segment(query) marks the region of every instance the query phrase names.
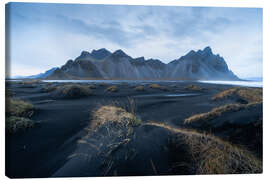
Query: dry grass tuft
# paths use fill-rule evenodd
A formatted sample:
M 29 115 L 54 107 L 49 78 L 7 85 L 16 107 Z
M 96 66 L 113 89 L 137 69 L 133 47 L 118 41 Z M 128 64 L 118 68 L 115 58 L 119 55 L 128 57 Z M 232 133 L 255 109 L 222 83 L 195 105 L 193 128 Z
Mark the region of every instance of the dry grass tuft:
M 142 85 L 140 85 L 134 88 L 136 89 L 134 90 L 139 91 L 144 91 L 145 90 L 143 86 Z
M 156 84 L 153 84 L 149 85 L 149 88 L 156 88 L 156 89 L 160 87 L 160 85 Z
M 231 97 L 232 95 L 236 94 L 237 90 L 237 88 L 230 88 L 232 89 L 228 89 L 219 93 L 212 97 L 212 100 L 219 100 Z
M 192 116 L 184 120 L 184 123 L 190 123 L 196 121 L 204 120 L 208 120 L 216 118 L 220 116 L 224 113 L 229 112 L 238 111 L 247 107 L 248 107 L 247 105 L 237 104 L 229 104 L 214 108 L 210 111 L 210 112 L 198 114 Z
M 100 85 L 99 86 L 103 87 L 104 85 L 105 87 L 106 83 L 102 82 L 98 84 Z
M 42 91 L 47 92 L 51 92 L 57 90 L 57 86 L 56 85 L 52 85 L 48 84 L 46 86 L 42 88 Z
M 238 90 L 238 95 L 248 101 L 249 103 L 262 102 L 263 98 L 262 100 L 262 89 L 256 88 L 243 88 Z
M 240 147 L 235 146 L 212 135 L 204 133 L 200 133 L 194 130 L 189 130 L 185 129 L 177 128 L 161 123 L 150 122 L 145 124 L 159 127 L 164 128 L 177 135 L 171 143 L 180 150 L 184 147 L 184 144 L 188 145 L 188 150 L 191 154 L 191 157 L 194 163 L 187 165 L 191 168 L 195 169 L 195 174 L 222 174 L 245 173 L 262 173 L 262 162 L 258 159 L 250 152 Z M 179 162 L 180 164 L 183 162 Z
M 188 144 L 191 153 L 197 165 L 196 174 L 223 174 L 246 173 L 258 173 L 262 172 L 262 162 L 256 158 L 253 154 L 246 150 L 238 147 L 213 136 L 205 134 L 201 134 L 197 135 L 193 134 L 185 134 L 184 141 Z
M 239 98 L 244 100 L 248 102 L 248 103 L 261 102 L 262 102 L 262 89 L 260 88 L 232 88 L 221 92 L 217 94 L 213 97 L 212 96 L 212 100 L 217 101 L 215 100 L 220 100 L 234 98 Z
M 57 94 L 62 97 L 67 98 L 78 98 L 87 96 L 92 95 L 92 91 L 86 86 L 74 84 L 67 84 L 69 85 L 65 85 L 57 87 Z
M 11 98 L 7 98 L 6 101 L 6 115 L 9 116 L 19 116 L 30 117 L 33 113 L 34 107 L 31 103 L 17 99 Z
M 34 126 L 34 121 L 31 120 L 27 118 L 22 117 L 10 116 L 11 117 L 6 117 L 6 129 L 8 133 L 15 133 L 22 130 L 25 130 Z
M 33 80 L 28 80 L 20 81 L 20 84 L 25 85 L 31 85 L 35 84 L 42 83 L 42 81 L 37 79 Z
M 6 101 L 6 122 L 5 120 L 6 126 L 6 131 L 9 133 L 16 133 L 17 131 L 24 130 L 28 128 L 30 128 L 34 126 L 34 121 L 31 120 L 27 118 L 32 116 L 34 112 L 34 106 L 30 103 L 17 99 L 11 98 L 7 98 Z
M 92 84 L 88 86 L 90 89 L 96 89 L 96 86 L 93 84 Z
M 168 91 L 169 89 L 167 87 L 156 84 L 152 84 L 148 86 L 149 88 L 153 89 L 157 89 L 165 91 Z
M 128 112 L 124 109 L 120 107 L 105 105 L 106 106 L 102 106 L 94 112 L 93 113 L 93 120 L 91 123 L 91 128 L 95 129 L 109 122 L 117 125 L 126 126 L 138 126 L 141 122 L 141 120 L 135 116 L 135 114 Z
M 185 90 L 189 90 L 198 91 L 204 90 L 202 88 L 196 85 L 190 85 L 186 87 L 185 86 Z
M 109 87 L 108 86 L 107 91 L 112 92 L 117 92 L 118 90 L 117 86 L 114 85 Z
M 7 97 L 11 97 L 15 95 L 15 93 L 10 89 L 6 88 L 5 93 L 6 98 Z
M 134 112 L 135 108 L 134 101 L 131 99 L 129 99 L 130 107 L 130 112 L 127 112 L 124 108 L 112 105 L 105 105 L 101 106 L 92 112 L 92 116 L 90 126 L 86 130 L 88 131 L 87 135 L 77 142 L 88 147 L 91 152 L 97 153 L 97 156 L 101 155 L 102 159 L 99 165 L 104 174 L 103 175 L 108 174 L 110 170 L 115 168 L 113 163 L 118 163 L 122 160 L 128 160 L 134 157 L 135 152 L 131 149 L 127 148 L 132 138 L 134 138 L 135 134 L 134 130 L 135 126 L 139 126 L 141 123 L 141 119 L 137 118 Z M 74 154 L 74 156 L 84 156 L 91 159 L 91 155 L 89 154 L 79 152 Z M 116 155 L 119 151 L 123 152 L 119 155 Z

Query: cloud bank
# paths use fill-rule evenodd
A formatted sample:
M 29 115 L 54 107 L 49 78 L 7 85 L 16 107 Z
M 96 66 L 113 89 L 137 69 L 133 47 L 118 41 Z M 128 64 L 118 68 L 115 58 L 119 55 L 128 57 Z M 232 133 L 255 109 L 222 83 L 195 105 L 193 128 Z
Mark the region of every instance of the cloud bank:
M 234 8 L 212 7 L 148 6 L 102 5 L 27 3 L 8 3 L 6 12 L 9 22 L 7 29 L 9 31 L 10 63 L 12 76 L 19 75 L 29 75 L 36 74 L 54 67 L 61 66 L 69 59 L 74 59 L 84 50 L 90 51 L 93 49 L 105 48 L 111 51 L 121 49 L 133 57 L 143 56 L 146 58 L 155 58 L 167 63 L 184 55 L 191 50 L 195 50 L 202 49 L 207 46 L 211 46 L 214 53 L 217 53 L 224 57 L 230 69 L 242 78 L 251 77 L 262 77 L 262 9 L 258 8 Z

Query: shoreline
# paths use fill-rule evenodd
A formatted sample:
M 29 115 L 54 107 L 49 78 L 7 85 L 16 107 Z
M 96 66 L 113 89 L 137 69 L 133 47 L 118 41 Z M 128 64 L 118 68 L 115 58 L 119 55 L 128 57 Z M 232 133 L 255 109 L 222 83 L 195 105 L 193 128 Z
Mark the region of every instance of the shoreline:
M 133 83 L 137 84 L 142 83 L 157 83 L 162 82 L 160 83 L 166 82 L 164 83 L 168 82 L 175 83 L 182 82 L 193 83 L 191 82 L 200 83 L 222 85 L 230 85 L 248 87 L 254 87 L 263 88 L 263 81 L 242 80 L 231 80 L 233 81 L 221 80 L 138 80 L 120 79 L 122 80 L 114 79 L 92 79 L 68 80 L 58 80 L 38 79 L 7 79 L 5 80 L 6 82 L 11 81 L 39 81 L 53 83 L 101 83 L 110 83 L 114 84 L 127 83 Z

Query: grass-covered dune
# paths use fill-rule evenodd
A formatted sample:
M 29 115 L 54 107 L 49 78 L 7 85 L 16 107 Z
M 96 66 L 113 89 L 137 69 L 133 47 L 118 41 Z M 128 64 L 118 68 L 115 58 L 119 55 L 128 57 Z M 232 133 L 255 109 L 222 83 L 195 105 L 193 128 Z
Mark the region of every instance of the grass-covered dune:
M 111 92 L 118 92 L 118 90 L 119 90 L 117 86 L 113 85 L 111 86 L 109 86 L 106 90 L 106 91 Z
M 25 130 L 29 128 L 32 128 L 33 127 L 35 123 L 31 119 L 23 117 L 11 116 L 7 117 L 6 118 L 6 129 L 7 133 L 15 133 L 19 131 Z
M 33 114 L 34 106 L 30 103 L 19 99 L 11 98 L 7 98 L 6 101 L 6 115 L 9 116 L 20 116 L 29 117 Z
M 138 118 L 134 112 L 129 112 L 123 108 L 109 105 L 105 105 L 98 108 L 92 112 L 92 119 L 90 125 L 86 130 L 86 134 L 82 139 L 78 140 L 78 147 L 73 154 L 69 156 L 68 162 L 53 175 L 56 176 L 91 176 L 134 175 L 191 174 L 213 174 L 236 173 L 262 173 L 262 162 L 250 152 L 243 148 L 239 147 L 212 135 L 198 132 L 197 131 L 174 127 L 163 123 L 151 122 L 143 122 Z
M 202 131 L 210 132 L 223 138 L 231 142 L 242 145 L 255 152 L 261 157 L 262 155 L 262 113 L 263 109 L 262 98 L 262 89 L 256 88 L 232 88 L 221 92 L 212 97 L 213 102 L 220 101 L 227 101 L 229 100 L 234 103 L 231 103 L 219 106 L 207 112 L 192 115 L 184 120 L 184 125 L 188 128 L 196 129 Z
M 227 100 L 231 100 L 244 104 L 258 102 L 262 102 L 262 95 L 263 91 L 262 88 L 251 88 L 239 87 L 237 88 L 231 88 L 221 92 L 212 97 L 212 100 L 217 101 Z
M 33 80 L 27 80 L 19 81 L 18 83 L 22 85 L 23 88 L 34 88 L 41 84 L 43 82 L 40 80 L 37 79 Z
M 185 90 L 197 91 L 201 91 L 204 90 L 204 89 L 197 85 L 195 85 L 191 84 L 191 85 L 185 87 Z
M 22 100 L 11 98 L 7 98 L 6 101 L 6 131 L 9 133 L 15 133 L 22 130 L 25 130 L 34 126 L 34 121 L 30 120 L 29 118 L 33 115 L 34 111 L 34 106 L 30 103 Z
M 168 87 L 157 84 L 150 84 L 148 87 L 148 88 L 161 90 L 164 91 L 169 91 Z
M 41 87 L 41 92 L 43 92 L 47 93 L 52 92 L 56 90 L 57 90 L 58 86 L 58 85 L 52 83 L 48 83 L 44 85 Z
M 88 86 L 84 85 L 76 84 L 65 84 L 63 85 L 47 87 L 49 88 L 49 91 L 51 91 L 52 97 L 56 98 L 71 99 L 80 98 L 92 95 L 92 91 L 91 90 Z
M 145 91 L 145 90 L 144 86 L 140 85 L 138 87 L 137 85 L 134 89 L 137 91 Z
M 222 106 L 213 109 L 209 112 L 194 115 L 186 119 L 185 120 L 185 125 L 186 127 L 215 134 L 227 139 L 228 141 L 233 142 L 237 144 L 241 144 L 256 152 L 261 156 L 262 152 L 262 107 L 263 109 L 262 103 L 256 103 L 247 105 L 231 104 Z
M 237 112 L 245 110 L 250 111 L 254 109 L 255 109 L 256 114 L 260 114 L 262 108 L 257 108 L 258 106 L 262 106 L 262 104 L 260 103 L 253 103 L 251 104 L 228 104 L 215 108 L 214 107 L 211 111 L 204 113 L 193 115 L 190 117 L 185 119 L 184 123 L 187 124 L 197 123 L 200 122 L 200 126 L 203 126 L 203 124 L 206 124 L 206 126 L 211 127 L 217 127 L 218 125 L 222 125 L 222 123 L 229 123 L 229 122 L 233 124 L 237 123 L 236 119 L 232 118 L 231 120 L 219 121 L 216 119 L 222 116 L 227 114 L 231 115 L 232 112 Z M 246 120 L 241 120 L 243 121 L 237 122 L 240 123 L 244 124 L 250 122 Z M 213 124 L 215 122 L 218 124 Z

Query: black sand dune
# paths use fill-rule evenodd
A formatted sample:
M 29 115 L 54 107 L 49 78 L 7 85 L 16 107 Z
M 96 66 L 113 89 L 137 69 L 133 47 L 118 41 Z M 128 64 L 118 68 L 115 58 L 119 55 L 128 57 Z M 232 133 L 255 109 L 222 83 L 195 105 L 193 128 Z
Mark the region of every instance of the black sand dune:
M 255 153 L 262 159 L 262 109 L 263 111 L 262 103 L 255 103 L 248 105 L 236 105 L 237 110 L 232 110 L 223 113 L 217 117 L 205 119 L 201 118 L 200 119 L 185 123 L 184 127 L 214 134 L 222 138 L 223 139 L 238 145 L 244 146 L 251 151 Z M 229 104 L 221 107 L 235 106 L 235 104 Z
M 157 84 L 168 87 L 168 90 L 149 88 L 149 84 L 143 84 L 144 91 L 136 91 L 137 84 L 116 84 L 118 91 L 114 92 L 106 90 L 113 84 L 95 84 L 86 95 L 80 97 L 80 91 L 75 90 L 76 97 L 69 98 L 59 95 L 59 89 L 45 89 L 49 86 L 62 86 L 68 83 L 50 83 L 37 82 L 31 86 L 18 83 L 8 83 L 7 87 L 13 92 L 15 97 L 31 102 L 35 106 L 35 111 L 31 119 L 38 124 L 32 128 L 13 134 L 6 134 L 6 174 L 10 177 L 48 177 L 55 176 L 59 177 L 76 176 L 150 175 L 163 174 L 182 174 L 233 173 L 261 173 L 260 157 L 262 157 L 261 150 L 247 151 L 253 156 L 254 162 L 245 164 L 236 171 L 230 171 L 233 167 L 228 160 L 223 161 L 230 164 L 228 171 L 221 171 L 222 168 L 204 172 L 199 171 L 198 162 L 206 158 L 200 154 L 196 160 L 191 158 L 190 144 L 182 140 L 189 136 L 187 130 L 177 131 L 184 128 L 210 132 L 207 128 L 184 124 L 184 120 L 195 114 L 207 112 L 227 102 L 214 102 L 211 97 L 220 92 L 233 86 L 224 85 L 204 84 L 193 82 L 185 82 L 173 83 L 165 82 Z M 138 126 L 134 126 L 129 134 L 124 133 L 126 137 L 116 138 L 116 136 L 108 136 L 107 132 L 95 133 L 88 129 L 94 119 L 93 112 L 105 105 L 110 105 L 118 107 L 123 107 L 128 111 L 135 109 L 136 116 L 143 122 Z M 223 117 L 240 119 L 262 115 L 262 110 L 259 106 L 257 110 L 249 111 L 240 111 L 235 114 L 230 113 Z M 219 133 L 220 129 L 215 130 L 211 129 L 212 144 L 223 144 L 215 137 L 224 138 Z M 199 85 L 203 90 L 195 90 L 184 88 L 191 84 Z M 245 141 L 240 137 L 241 150 L 252 149 L 245 146 Z M 194 142 L 201 142 L 201 136 L 197 133 Z M 234 144 L 235 137 L 227 138 L 223 139 Z M 114 151 L 104 158 L 104 152 L 108 153 L 112 145 Z M 261 135 L 253 142 L 261 145 Z M 261 132 L 262 126 L 258 125 L 254 131 Z M 251 128 L 241 129 L 242 125 L 236 127 L 243 132 Z M 130 99 L 134 100 L 134 107 L 130 108 Z M 93 147 L 89 148 L 86 142 L 91 142 Z M 245 136 L 244 132 L 233 135 Z M 95 151 L 95 145 L 102 149 Z M 175 141 L 183 145 L 177 147 Z M 230 136 L 226 127 L 224 131 Z M 88 134 L 88 138 L 84 139 Z

